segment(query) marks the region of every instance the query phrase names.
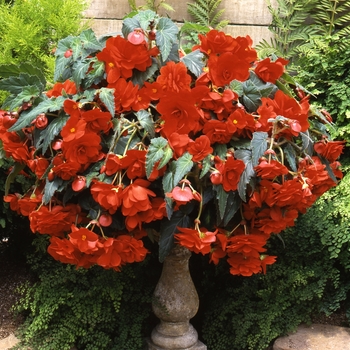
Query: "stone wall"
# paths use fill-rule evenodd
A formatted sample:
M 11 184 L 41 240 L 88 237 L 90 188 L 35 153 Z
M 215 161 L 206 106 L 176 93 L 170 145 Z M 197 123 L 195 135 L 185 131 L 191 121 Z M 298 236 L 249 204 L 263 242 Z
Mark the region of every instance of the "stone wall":
M 224 30 L 233 36 L 241 36 L 250 35 L 255 44 L 264 39 L 268 40 L 271 36 L 268 26 L 271 21 L 271 16 L 267 7 L 266 0 L 222 0 L 220 7 L 225 9 L 223 19 L 229 20 L 230 24 Z M 92 26 L 98 36 L 108 33 L 117 33 L 121 31 L 122 18 L 126 14 L 131 11 L 127 0 L 91 0 L 89 9 L 85 12 L 85 16 L 92 19 Z M 167 3 L 171 4 L 176 11 L 168 14 L 174 20 L 181 23 L 185 20 L 192 20 L 187 12 L 187 3 L 191 0 L 167 0 Z M 146 2 L 143 0 L 136 0 L 136 5 L 141 5 Z

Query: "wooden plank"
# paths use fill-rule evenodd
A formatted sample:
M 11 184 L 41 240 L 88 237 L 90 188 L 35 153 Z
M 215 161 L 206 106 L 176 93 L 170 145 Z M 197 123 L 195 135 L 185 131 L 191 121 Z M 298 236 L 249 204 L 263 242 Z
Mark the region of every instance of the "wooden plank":
M 265 0 L 223 0 L 219 8 L 226 9 L 223 15 L 223 19 L 228 19 L 231 24 L 241 24 L 264 25 L 268 25 L 271 21 L 271 16 L 267 7 Z M 89 17 L 108 19 L 120 19 L 130 12 L 130 8 L 127 0 L 92 0 L 89 8 L 84 14 Z M 182 22 L 185 20 L 192 20 L 187 11 L 187 4 L 188 0 L 169 0 L 166 2 L 174 7 L 175 12 L 168 12 L 169 16 L 175 21 Z M 143 0 L 136 0 L 136 5 L 140 6 L 146 2 Z M 164 15 L 165 11 L 161 10 L 160 14 Z M 274 4 L 277 0 L 273 0 Z
M 263 38 L 269 41 L 272 35 L 268 28 L 263 26 L 256 26 L 234 25 L 230 25 L 225 28 L 225 32 L 233 36 L 233 37 L 249 35 L 252 39 L 254 45 L 257 45 Z M 101 36 L 107 34 L 120 34 L 122 26 L 122 20 L 98 19 L 94 19 L 92 23 L 92 28 L 95 32 L 97 36 Z

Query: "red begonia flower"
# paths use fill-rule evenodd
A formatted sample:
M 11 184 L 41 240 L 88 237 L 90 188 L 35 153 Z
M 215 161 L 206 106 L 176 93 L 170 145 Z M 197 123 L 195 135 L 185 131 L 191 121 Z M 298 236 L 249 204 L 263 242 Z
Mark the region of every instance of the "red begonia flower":
M 175 93 L 186 91 L 190 91 L 191 76 L 187 72 L 187 68 L 183 62 L 176 63 L 170 60 L 167 64 L 160 69 L 160 74 L 157 78 L 156 82 L 161 85 L 163 91 L 170 92 L 177 92 Z
M 76 227 L 77 226 L 72 225 L 71 229 L 71 233 L 68 235 L 70 241 L 73 245 L 76 248 L 81 252 L 87 254 L 92 254 L 98 250 L 98 245 L 99 237 L 100 236 L 95 233 L 84 227 L 80 228 Z
M 272 63 L 270 58 L 267 58 L 259 62 L 254 71 L 259 77 L 261 79 L 266 82 L 270 82 L 274 84 L 276 83 L 276 80 L 280 78 L 284 72 L 285 68 L 285 65 L 287 65 L 289 61 L 282 58 L 278 58 L 278 59 Z
M 288 168 L 279 162 L 275 160 L 271 160 L 269 163 L 267 160 L 261 160 L 257 166 L 253 168 L 256 171 L 257 175 L 263 179 L 273 179 L 278 176 L 285 175 L 287 175 L 289 172 Z
M 253 274 L 260 273 L 262 269 L 261 265 L 261 261 L 260 258 L 249 256 L 247 257 L 241 254 L 237 253 L 230 253 L 227 262 L 231 265 L 230 272 L 233 275 L 252 276 Z
M 47 91 L 46 94 L 49 98 L 54 97 L 62 96 L 62 92 L 64 91 L 65 93 L 69 95 L 73 95 L 77 93 L 77 91 L 76 86 L 74 82 L 69 80 L 67 80 L 63 83 L 56 83 L 53 87 L 52 89 Z
M 197 138 L 193 141 L 189 143 L 187 151 L 193 156 L 192 159 L 194 162 L 198 162 L 204 159 L 205 157 L 213 152 L 213 149 L 210 145 L 210 139 L 205 135 L 201 135 L 201 136 Z

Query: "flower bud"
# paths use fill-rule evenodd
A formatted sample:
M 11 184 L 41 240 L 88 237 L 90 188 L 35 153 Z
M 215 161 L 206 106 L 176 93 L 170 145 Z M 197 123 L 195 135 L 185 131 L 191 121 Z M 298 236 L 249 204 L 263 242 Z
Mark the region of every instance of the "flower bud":
M 212 183 L 212 184 L 217 185 L 221 184 L 223 179 L 222 174 L 219 172 L 216 171 L 210 174 L 210 179 Z

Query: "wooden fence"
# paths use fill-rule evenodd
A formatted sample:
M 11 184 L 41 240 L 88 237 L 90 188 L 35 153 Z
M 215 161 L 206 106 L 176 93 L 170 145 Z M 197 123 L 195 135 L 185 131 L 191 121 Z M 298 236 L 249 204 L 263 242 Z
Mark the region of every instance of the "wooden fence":
M 271 21 L 271 17 L 265 0 L 222 0 L 220 8 L 226 9 L 222 18 L 229 20 L 229 24 L 224 30 L 233 36 L 241 36 L 250 35 L 253 40 L 254 44 L 256 44 L 263 39 L 269 40 L 272 36 L 268 28 Z M 122 19 L 124 15 L 130 12 L 130 8 L 127 0 L 91 0 L 89 9 L 85 12 L 85 16 L 92 19 L 92 27 L 98 36 L 109 33 L 117 33 L 121 31 Z M 187 3 L 192 0 L 168 0 L 167 3 L 171 4 L 175 10 L 175 12 L 168 13 L 173 20 L 181 23 L 185 20 L 192 20 L 187 12 Z M 135 4 L 142 5 L 146 1 L 137 0 Z

